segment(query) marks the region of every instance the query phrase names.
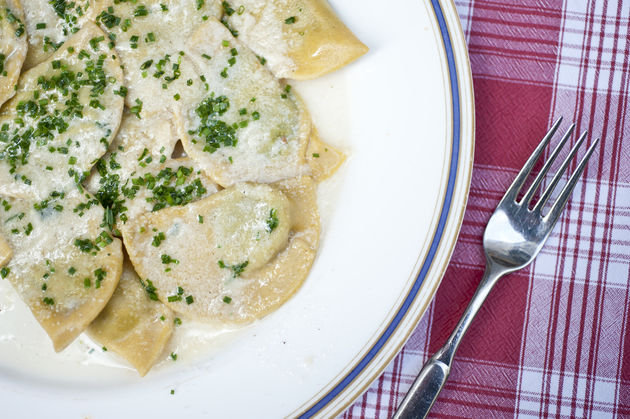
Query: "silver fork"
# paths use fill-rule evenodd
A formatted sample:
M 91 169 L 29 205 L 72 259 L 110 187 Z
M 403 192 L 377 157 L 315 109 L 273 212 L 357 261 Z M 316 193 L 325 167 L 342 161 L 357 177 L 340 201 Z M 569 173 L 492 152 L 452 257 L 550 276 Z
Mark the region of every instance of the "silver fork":
M 487 225 L 483 239 L 483 243 L 486 260 L 486 269 L 478 288 L 456 327 L 443 347 L 434 354 L 423 367 L 393 418 L 397 419 L 420 418 L 426 417 L 447 380 L 456 351 L 462 339 L 477 313 L 491 290 L 502 276 L 523 268 L 532 262 L 543 246 L 560 216 L 599 139 L 593 142 L 548 212 L 543 214 L 544 207 L 587 135 L 584 131 L 535 205 L 531 208 L 532 199 L 548 171 L 575 128 L 575 124 L 571 125 L 543 167 L 521 199 L 517 201 L 518 195 L 538 159 L 561 123 L 560 117 L 551 128 L 529 158 L 498 205 Z

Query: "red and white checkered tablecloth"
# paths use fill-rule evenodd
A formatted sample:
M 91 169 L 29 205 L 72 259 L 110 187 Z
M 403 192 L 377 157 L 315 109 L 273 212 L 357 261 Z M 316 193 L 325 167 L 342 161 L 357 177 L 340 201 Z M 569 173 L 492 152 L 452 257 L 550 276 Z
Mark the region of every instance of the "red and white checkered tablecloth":
M 596 417 L 630 417 L 630 109 L 630 2 L 608 0 L 457 0 L 456 4 L 469 47 L 476 101 L 476 151 L 470 196 L 463 225 L 449 268 L 435 298 L 407 345 L 370 389 L 342 417 L 347 418 L 384 418 L 392 416 L 425 360 L 443 344 L 470 299 L 485 269 L 481 241 L 486 222 L 509 184 L 534 147 L 558 115 L 577 122 L 577 132 L 585 129 L 602 138 L 559 224 L 533 265 L 500 281 L 472 325 L 457 354 L 452 374 L 432 411 L 432 417 Z

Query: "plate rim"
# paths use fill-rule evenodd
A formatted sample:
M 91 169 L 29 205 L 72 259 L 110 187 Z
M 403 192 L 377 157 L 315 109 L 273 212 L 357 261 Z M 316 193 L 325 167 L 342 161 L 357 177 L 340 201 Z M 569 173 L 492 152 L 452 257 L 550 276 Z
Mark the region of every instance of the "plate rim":
M 397 301 L 362 349 L 325 385 L 308 400 L 296 408 L 289 416 L 309 417 L 314 416 L 335 417 L 346 409 L 378 378 L 407 341 L 433 299 L 454 249 L 463 218 L 471 180 L 474 145 L 474 100 L 472 90 L 472 78 L 465 39 L 453 0 L 414 0 L 426 7 L 433 29 L 433 36 L 440 55 L 440 63 L 443 69 L 441 79 L 445 84 L 446 109 L 452 111 L 446 121 L 447 131 L 445 144 L 450 148 L 444 156 L 439 198 L 436 203 L 436 211 L 427 236 L 429 246 L 418 253 L 417 260 L 409 270 L 409 277 Z M 461 125 L 462 116 L 468 126 Z M 460 89 L 467 90 L 463 96 Z M 462 108 L 468 111 L 464 116 Z M 457 118 L 459 125 L 454 124 Z M 380 341 L 387 332 L 385 339 Z
M 316 397 L 295 410 L 289 417 L 308 418 L 324 414 L 328 417 L 335 417 L 344 411 L 359 397 L 364 393 L 398 354 L 414 331 L 434 297 L 450 261 L 463 221 L 471 182 L 475 143 L 475 116 L 473 82 L 466 40 L 456 8 L 454 0 L 424 0 L 439 30 L 439 46 L 444 54 L 452 112 L 451 154 L 449 160 L 448 179 L 446 183 L 438 222 L 433 231 L 429 249 L 415 273 L 412 287 L 396 308 L 376 341 L 358 360 L 354 358 L 350 367 L 345 368 L 346 373 L 340 378 L 336 376 L 333 387 L 326 390 L 324 395 Z M 438 266 L 435 262 L 439 246 L 446 246 L 444 261 Z M 433 285 L 428 297 L 423 300 L 416 299 L 425 285 Z M 433 268 L 437 270 L 437 279 L 432 282 L 425 280 Z M 389 353 L 375 362 L 377 355 L 389 344 Z M 449 228 L 454 230 L 446 243 L 444 239 Z M 458 197 L 462 205 L 456 209 L 453 204 Z M 420 308 L 410 319 L 412 308 Z M 352 386 L 361 378 L 364 385 Z M 407 322 L 404 328 L 399 328 L 403 322 Z M 465 88 L 468 95 L 461 94 Z M 469 115 L 462 114 L 467 110 Z

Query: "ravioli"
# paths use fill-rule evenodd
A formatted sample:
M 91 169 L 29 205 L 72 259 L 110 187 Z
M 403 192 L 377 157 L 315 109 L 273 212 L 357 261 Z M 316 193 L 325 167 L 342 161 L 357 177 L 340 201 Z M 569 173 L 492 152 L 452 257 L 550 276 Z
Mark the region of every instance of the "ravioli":
M 5 240 L 1 235 L 0 238 L 0 268 L 1 268 L 8 264 L 13 255 L 13 252 L 7 240 Z
M 130 258 L 141 278 L 150 278 L 159 298 L 173 310 L 186 316 L 205 321 L 235 324 L 248 323 L 276 309 L 297 290 L 305 278 L 314 259 L 318 243 L 319 227 L 314 183 L 307 176 L 274 185 L 237 184 L 205 199 L 180 208 L 171 208 L 139 217 L 122 233 Z M 165 237 L 156 244 L 155 238 L 161 234 Z
M 53 191 L 65 191 L 69 186 L 82 182 L 96 160 L 105 153 L 119 126 L 123 108 L 123 98 L 116 93 L 121 88 L 122 74 L 116 54 L 109 50 L 104 40 L 104 34 L 94 23 L 88 23 L 48 60 L 20 76 L 17 95 L 7 102 L 0 113 L 0 194 L 41 201 L 47 199 Z
M 96 163 L 93 175 L 88 179 L 87 188 L 105 208 L 109 227 L 123 228 L 126 221 L 146 212 L 156 211 L 171 206 L 181 206 L 209 195 L 217 191 L 217 185 L 199 170 L 189 158 L 171 158 L 177 140 L 168 119 L 157 116 L 146 119 L 137 119 L 127 111 L 118 133 L 110 147 L 110 151 Z
M 122 248 L 120 240 L 113 238 L 100 227 L 103 216 L 103 208 L 94 205 L 81 216 L 71 210 L 84 201 L 84 196 L 75 187 L 58 196 L 44 208 L 35 201 L 6 197 L 2 197 L 0 233 L 7 241 L 13 254 L 8 264 L 0 270 L 0 275 L 8 279 L 51 339 L 56 351 L 60 351 L 82 333 L 107 303 L 117 285 L 122 267 Z M 0 254 L 0 259 L 4 259 L 5 254 Z
M 240 43 L 219 21 L 211 19 L 200 27 L 190 40 L 187 57 L 193 61 L 207 82 L 206 90 L 196 90 L 198 97 L 193 101 L 184 101 L 181 105 L 182 142 L 187 153 L 211 178 L 224 187 L 245 181 L 269 183 L 306 174 L 309 168 L 305 163 L 305 154 L 311 128 L 310 116 L 299 99 L 288 85 L 281 84 L 260 63 L 254 54 Z
M 311 170 L 311 175 L 315 181 L 319 182 L 328 178 L 334 174 L 344 162 L 346 158 L 345 154 L 336 148 L 322 141 L 316 128 L 313 127 L 306 155 L 307 161 Z
M 141 16 L 136 16 L 138 5 L 129 3 L 116 4 L 112 0 L 97 2 L 95 7 L 101 11 L 96 18 L 112 36 L 125 68 L 126 102 L 135 117 L 159 123 L 166 121 L 177 126 L 186 151 L 208 176 L 223 187 L 242 181 L 272 182 L 304 174 L 308 170 L 304 157 L 310 131 L 310 119 L 301 102 L 262 67 L 255 55 L 241 45 L 215 17 L 221 13 L 217 2 L 199 2 L 191 0 L 168 3 L 152 2 L 143 4 Z M 217 100 L 222 100 L 221 120 L 199 118 L 200 108 L 215 105 Z M 199 143 L 191 134 L 196 129 L 203 135 L 203 143 Z M 210 135 L 201 127 L 202 122 L 212 124 Z M 163 115 L 160 121 L 155 120 L 156 115 Z M 130 21 L 126 30 L 125 19 Z M 240 114 L 248 109 L 249 115 Z M 150 122 L 147 127 L 155 128 Z
M 119 2 L 115 0 L 95 0 L 93 7 L 97 11 L 96 20 L 111 36 L 125 68 L 125 85 L 128 90 L 127 105 L 133 109 L 137 109 L 136 115 L 141 118 L 148 118 L 147 114 L 153 114 L 174 107 L 176 93 L 184 96 L 187 90 L 198 90 L 202 85 L 193 70 L 183 62 L 186 42 L 198 27 L 208 19 L 219 16 L 221 12 L 220 1 L 204 0 L 148 0 L 140 2 Z M 194 84 L 185 89 L 187 80 L 192 80 Z
M 45 61 L 61 47 L 65 41 L 80 30 L 84 23 L 93 18 L 94 10 L 91 6 L 92 0 L 74 0 L 70 1 L 60 0 L 22 0 L 25 11 L 25 23 L 28 36 L 28 51 L 24 65 L 25 69 L 29 69 Z
M 356 38 L 337 16 L 326 0 L 231 0 L 226 8 L 226 23 L 238 33 L 239 38 L 261 57 L 276 77 L 302 80 L 315 78 L 343 67 L 366 53 L 369 49 Z
M 15 94 L 15 86 L 20 74 L 21 69 L 27 52 L 27 36 L 24 23 L 24 14 L 19 0 L 0 0 L 0 106 Z
M 108 304 L 88 328 L 88 335 L 105 347 L 123 357 L 144 377 L 163 352 L 173 332 L 174 324 L 174 316 L 171 310 L 159 301 L 151 299 L 143 287 L 132 265 L 126 258 L 119 284 Z
M 254 54 L 235 39 L 225 26 L 214 17 L 221 12 L 217 2 L 199 2 L 191 0 L 169 3 L 151 2 L 140 5 L 129 3 L 116 4 L 111 0 L 96 3 L 94 7 L 101 11 L 96 18 L 111 35 L 125 68 L 126 102 L 135 118 L 149 121 L 146 128 L 153 129 L 165 122 L 174 124 L 188 154 L 212 180 L 224 187 L 243 181 L 272 182 L 305 174 L 309 171 L 304 158 L 311 128 L 310 118 L 303 105 L 290 88 L 279 83 L 260 63 Z M 222 106 L 217 115 L 205 115 L 203 107 Z M 136 13 L 140 6 L 143 13 Z
M 122 248 L 120 240 L 113 238 L 100 227 L 104 217 L 103 207 L 93 205 L 94 198 L 84 191 L 80 184 L 94 163 L 105 151 L 119 125 L 123 106 L 122 98 L 113 92 L 123 75 L 111 56 L 100 53 L 98 40 L 104 35 L 95 24 L 88 24 L 47 61 L 23 74 L 19 82 L 20 93 L 5 105 L 0 116 L 0 194 L 5 218 L 0 227 L 0 232 L 9 245 L 0 247 L 0 260 L 11 259 L 2 270 L 50 337 L 56 350 L 61 350 L 85 329 L 105 305 L 116 287 L 120 274 L 122 262 Z
M 0 277 L 8 279 L 50 337 L 57 352 L 83 332 L 126 359 L 144 376 L 161 355 L 173 331 L 174 312 L 189 318 L 226 325 L 245 325 L 277 309 L 299 289 L 314 262 L 320 239 L 316 184 L 332 175 L 346 159 L 344 153 L 322 142 L 303 102 L 287 82 L 276 78 L 310 79 L 334 70 L 364 54 L 368 50 L 340 21 L 325 0 L 76 0 L 28 0 L 22 15 L 18 0 L 0 0 L 0 11 L 12 9 L 8 19 L 0 19 L 0 61 L 7 73 L 0 77 L 0 123 Z M 117 236 L 122 236 L 128 259 Z M 17 80 L 21 67 L 28 69 Z

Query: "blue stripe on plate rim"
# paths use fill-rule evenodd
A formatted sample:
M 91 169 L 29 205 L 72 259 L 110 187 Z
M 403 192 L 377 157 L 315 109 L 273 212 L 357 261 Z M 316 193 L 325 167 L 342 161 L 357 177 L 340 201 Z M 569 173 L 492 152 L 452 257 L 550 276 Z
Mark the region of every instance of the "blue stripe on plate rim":
M 368 352 L 356 365 L 339 383 L 299 417 L 300 418 L 309 418 L 316 414 L 348 387 L 353 380 L 366 368 L 392 335 L 406 314 L 419 291 L 433 261 L 442 237 L 450 211 L 459 163 L 461 111 L 460 106 L 460 88 L 457 74 L 455 58 L 451 39 L 445 19 L 440 0 L 430 0 L 436 17 L 442 38 L 448 66 L 453 110 L 453 131 L 451 160 L 445 197 L 437 228 L 427 255 L 418 275 L 410 291 L 394 317 L 377 341 Z

